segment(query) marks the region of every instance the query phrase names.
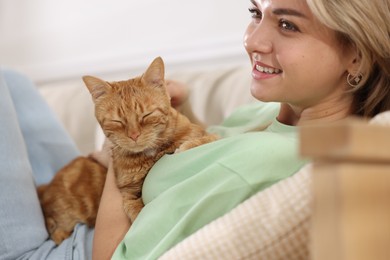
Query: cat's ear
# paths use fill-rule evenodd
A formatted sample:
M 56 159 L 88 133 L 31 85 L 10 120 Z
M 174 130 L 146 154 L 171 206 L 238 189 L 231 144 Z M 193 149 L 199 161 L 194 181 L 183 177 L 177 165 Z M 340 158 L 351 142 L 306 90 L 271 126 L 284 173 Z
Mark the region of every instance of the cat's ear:
M 98 78 L 91 76 L 83 76 L 82 78 L 85 84 L 92 96 L 93 100 L 95 100 L 97 99 L 108 92 L 111 88 L 111 86 L 106 82 Z
M 148 85 L 163 85 L 164 81 L 164 76 L 165 72 L 164 67 L 164 63 L 161 57 L 158 57 L 154 59 L 154 60 L 143 75 L 142 78 Z

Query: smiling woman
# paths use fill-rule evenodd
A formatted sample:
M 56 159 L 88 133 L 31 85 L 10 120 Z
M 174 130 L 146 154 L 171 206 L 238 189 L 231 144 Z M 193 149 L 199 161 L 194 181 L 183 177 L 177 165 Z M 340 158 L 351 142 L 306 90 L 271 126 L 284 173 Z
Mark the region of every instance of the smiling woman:
M 307 120 L 315 120 L 316 115 L 324 119 L 323 109 L 329 112 L 325 115 L 335 119 L 344 117 L 350 113 L 360 115 L 371 116 L 390 107 L 390 100 L 387 94 L 389 87 L 385 80 L 389 73 L 388 64 L 388 34 L 375 30 L 369 38 L 370 27 L 380 24 L 380 28 L 388 29 L 388 22 L 385 17 L 368 12 L 361 13 L 361 9 L 364 4 L 350 5 L 346 2 L 337 7 L 334 3 L 324 3 L 320 1 L 309 1 L 309 6 L 302 1 L 290 1 L 287 5 L 280 1 L 258 1 L 252 0 L 253 7 L 249 9 L 252 14 L 253 22 L 249 25 L 245 39 L 245 45 L 254 65 L 253 75 L 252 94 L 262 101 L 280 101 L 288 103 L 294 111 L 300 111 L 298 117 Z M 371 3 L 378 10 L 387 10 L 389 5 L 388 1 L 382 0 Z M 361 22 L 354 19 L 345 19 L 345 10 L 349 11 L 353 17 L 364 17 Z M 384 72 L 376 71 L 379 65 L 383 68 Z M 373 42 L 368 40 L 371 37 L 379 40 Z M 370 73 L 375 78 L 370 80 Z M 306 113 L 309 108 L 310 114 Z M 275 75 L 270 76 L 270 72 Z
M 142 199 L 144 206 L 132 224 L 124 213 L 121 195 L 115 182 L 110 146 L 93 154 L 95 158 L 109 168 L 94 230 L 79 224 L 71 236 L 57 247 L 49 240 L 44 225 L 44 220 L 35 189 L 33 175 L 37 180 L 50 179 L 59 167 L 79 154 L 74 146 L 36 92 L 32 83 L 18 74 L 7 71 L 0 73 L 0 112 L 6 123 L 0 124 L 0 197 L 5 199 L 0 200 L 0 259 L 7 259 L 89 259 L 92 253 L 94 259 L 156 259 L 165 256 L 179 255 L 180 245 L 193 243 L 193 235 L 215 229 L 222 222 L 213 222 L 234 213 L 240 216 L 235 224 L 241 232 L 239 242 L 235 235 L 219 237 L 200 246 L 192 246 L 192 250 L 170 259 L 206 258 L 220 252 L 215 258 L 232 257 L 236 259 L 309 259 L 307 230 L 310 213 L 307 204 L 302 207 L 300 198 L 307 199 L 310 189 L 301 171 L 308 162 L 298 155 L 298 132 L 302 126 L 340 121 L 354 114 L 369 118 L 390 108 L 390 21 L 390 0 L 353 0 L 339 1 L 317 0 L 251 0 L 248 17 L 250 22 L 245 33 L 244 44 L 253 69 L 247 72 L 251 78 L 250 91 L 258 101 L 237 109 L 219 126 L 209 127 L 207 131 L 221 135 L 222 139 L 179 153 L 163 155 L 150 170 L 142 186 Z M 248 210 L 257 217 L 256 226 L 242 227 L 249 216 L 237 214 L 236 209 L 253 197 Z M 184 105 L 189 93 L 184 87 L 171 81 L 178 91 L 171 92 L 177 106 Z M 181 9 L 186 11 L 180 27 L 190 18 L 200 25 L 205 21 L 186 9 Z M 278 234 L 281 226 L 303 235 L 304 239 L 287 233 L 269 238 L 270 234 Z M 183 42 L 191 42 L 197 35 L 192 35 L 191 28 L 186 26 L 183 30 Z M 222 30 L 229 30 L 229 23 L 236 20 L 227 15 L 219 22 Z M 146 34 L 156 43 L 164 32 Z M 306 213 L 303 218 L 285 218 L 292 212 Z M 137 139 L 141 133 L 128 128 L 131 137 Z M 160 1 L 148 1 L 158 10 Z M 287 186 L 292 193 L 279 193 Z M 231 5 L 221 0 L 220 5 Z M 174 46 L 181 45 L 179 40 Z M 194 5 L 200 2 L 190 1 Z

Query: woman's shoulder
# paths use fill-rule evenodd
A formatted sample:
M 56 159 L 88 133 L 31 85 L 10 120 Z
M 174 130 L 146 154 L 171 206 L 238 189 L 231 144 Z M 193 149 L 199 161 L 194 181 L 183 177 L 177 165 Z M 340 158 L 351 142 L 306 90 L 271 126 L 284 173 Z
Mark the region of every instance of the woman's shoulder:
M 210 126 L 208 129 L 209 132 L 218 134 L 222 137 L 227 137 L 238 134 L 250 131 L 254 129 L 264 128 L 270 124 L 276 117 L 278 113 L 280 105 L 279 103 L 269 102 L 267 103 L 263 102 L 257 101 L 249 104 L 238 107 L 237 109 L 218 126 Z

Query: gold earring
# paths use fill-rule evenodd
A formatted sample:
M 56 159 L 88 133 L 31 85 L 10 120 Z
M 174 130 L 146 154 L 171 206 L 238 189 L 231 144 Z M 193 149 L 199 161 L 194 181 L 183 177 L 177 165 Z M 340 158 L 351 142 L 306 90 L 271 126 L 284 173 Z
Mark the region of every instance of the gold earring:
M 347 83 L 353 88 L 357 88 L 363 77 L 364 76 L 360 73 L 356 74 L 358 75 L 353 75 L 349 73 L 348 72 L 347 79 Z

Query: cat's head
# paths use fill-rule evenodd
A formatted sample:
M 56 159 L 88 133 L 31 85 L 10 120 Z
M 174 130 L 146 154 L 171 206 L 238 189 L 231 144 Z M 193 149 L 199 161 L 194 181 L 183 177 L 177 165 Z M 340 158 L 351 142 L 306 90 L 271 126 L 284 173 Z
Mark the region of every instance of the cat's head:
M 156 148 L 166 141 L 166 132 L 171 108 L 169 96 L 166 89 L 164 77 L 164 64 L 162 59 L 158 56 L 151 64 L 142 76 L 123 81 L 111 82 L 107 82 L 98 78 L 90 76 L 84 76 L 83 80 L 91 94 L 95 107 L 95 115 L 105 134 L 113 144 L 133 152 L 143 152 L 147 150 Z

